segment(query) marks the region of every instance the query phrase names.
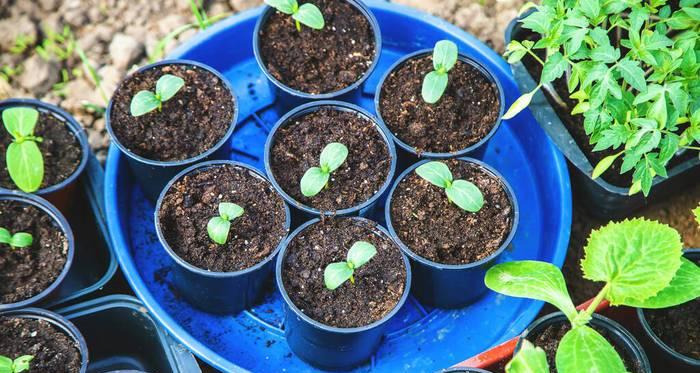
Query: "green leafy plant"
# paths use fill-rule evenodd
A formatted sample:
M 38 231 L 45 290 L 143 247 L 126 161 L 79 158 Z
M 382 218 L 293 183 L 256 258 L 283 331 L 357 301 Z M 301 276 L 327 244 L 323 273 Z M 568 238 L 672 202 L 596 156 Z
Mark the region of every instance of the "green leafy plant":
M 5 356 L 0 355 L 0 373 L 18 373 L 30 370 L 30 361 L 35 357 L 32 355 L 24 355 L 17 358 L 13 360 Z
M 442 96 L 448 84 L 448 72 L 453 68 L 457 61 L 458 57 L 458 50 L 457 46 L 454 42 L 447 40 L 441 40 L 436 43 L 434 48 L 432 57 L 434 70 L 428 73 L 424 78 L 422 85 L 422 96 L 424 101 L 430 104 L 436 103 Z
M 693 212 L 695 216 L 697 222 L 700 224 L 700 205 L 694 209 Z
M 324 269 L 324 282 L 326 287 L 330 290 L 335 290 L 349 279 L 352 284 L 355 284 L 354 271 L 368 262 L 376 255 L 377 251 L 374 245 L 365 241 L 356 241 L 351 247 L 347 254 L 346 261 L 331 263 Z
M 611 344 L 588 324 L 596 308 L 606 299 L 613 306 L 621 305 L 640 308 L 666 308 L 687 302 L 700 297 L 700 267 L 683 257 L 682 246 L 679 233 L 664 224 L 643 219 L 634 219 L 616 223 L 612 223 L 590 234 L 581 265 L 585 279 L 605 283 L 604 287 L 585 310 L 577 311 L 568 293 L 562 272 L 553 264 L 535 261 L 520 261 L 499 264 L 489 269 L 485 277 L 487 287 L 502 294 L 539 300 L 552 304 L 562 312 L 571 324 L 571 328 L 560 341 L 555 359 L 557 371 L 561 373 L 579 372 L 583 370 L 614 373 L 626 371 L 622 360 Z M 532 372 L 548 372 L 548 369 L 526 370 L 522 366 L 541 366 L 541 354 L 529 351 L 518 353 L 510 367 L 509 373 Z
M 537 9 L 520 21 L 523 27 L 540 36 L 538 41 L 511 41 L 506 49 L 507 62 L 516 63 L 528 54 L 543 67 L 538 87 L 516 99 L 503 118 L 511 118 L 528 106 L 534 94 L 544 87 L 561 107 L 574 115 L 584 115 L 584 132 L 589 136 L 594 152 L 609 149 L 616 152 L 602 159 L 595 167 L 592 176 L 596 178 L 603 174 L 618 158 L 622 158 L 620 173 L 633 172 L 630 195 L 641 191 L 648 196 L 654 176 L 667 177 L 667 164 L 680 149 L 699 150 L 700 134 L 700 13 L 697 0 L 681 0 L 679 8 L 674 11 L 662 0 L 648 2 L 585 0 L 544 0 L 541 5 L 527 4 L 526 8 Z M 551 83 L 565 75 L 570 97 L 578 103 L 570 108 L 552 87 Z
M 298 31 L 301 31 L 301 24 L 305 25 L 313 29 L 319 30 L 324 28 L 325 22 L 323 15 L 318 7 L 310 3 L 305 3 L 300 6 L 296 0 L 263 0 L 266 4 L 285 14 L 291 15 L 295 22 L 295 25 Z
M 234 203 L 225 202 L 221 202 L 218 207 L 219 215 L 210 219 L 207 225 L 207 231 L 211 240 L 218 244 L 222 245 L 226 243 L 229 233 L 232 220 L 233 221 L 244 214 L 244 209 L 240 206 Z
M 345 161 L 348 155 L 348 150 L 346 146 L 340 143 L 333 142 L 325 146 L 320 155 L 320 167 L 312 167 L 307 170 L 300 181 L 300 186 L 302 194 L 307 197 L 312 197 L 319 193 L 322 189 L 328 185 L 330 174 L 339 168 Z
M 132 98 L 130 106 L 131 115 L 137 117 L 148 113 L 154 110 L 162 111 L 162 103 L 169 100 L 186 84 L 182 78 L 169 74 L 165 74 L 159 78 L 156 84 L 155 92 L 144 90 L 140 91 Z
M 453 180 L 453 176 L 447 165 L 438 161 L 430 161 L 416 168 L 416 173 L 421 177 L 434 185 L 444 189 L 449 201 L 453 203 L 462 209 L 473 213 L 477 212 L 483 207 L 484 203 L 483 194 L 475 184 L 465 180 Z
M 45 36 L 41 44 L 35 48 L 36 53 L 45 60 L 49 61 L 54 58 L 60 61 L 65 61 L 73 56 L 77 44 L 75 40 L 75 37 L 70 27 L 66 25 L 61 32 L 57 32 L 45 26 L 43 29 Z
M 8 244 L 13 249 L 22 248 L 31 246 L 33 242 L 33 238 L 31 234 L 23 232 L 19 232 L 12 234 L 6 228 L 0 227 L 0 244 Z
M 34 134 L 34 130 L 38 120 L 39 112 L 33 108 L 23 107 L 15 107 L 7 109 L 2 112 L 2 119 L 6 130 L 13 137 L 13 141 L 8 147 L 6 151 L 6 163 L 8 172 L 15 185 L 21 190 L 28 193 L 38 190 L 43 180 L 44 174 L 44 160 L 37 144 L 44 140 Z

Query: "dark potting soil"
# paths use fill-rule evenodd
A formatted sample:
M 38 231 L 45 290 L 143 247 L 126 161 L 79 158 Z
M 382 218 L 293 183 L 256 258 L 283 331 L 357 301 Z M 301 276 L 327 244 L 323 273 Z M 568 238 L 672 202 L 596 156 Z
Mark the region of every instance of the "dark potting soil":
M 396 70 L 385 80 L 380 95 L 380 109 L 382 118 L 391 131 L 401 140 L 421 152 L 438 152 L 445 153 L 456 152 L 475 144 L 488 135 L 495 125 L 499 114 L 500 102 L 496 86 L 491 82 L 478 70 L 469 64 L 459 60 L 455 66 L 449 73 L 449 80 L 447 88 L 440 100 L 435 104 L 427 104 L 421 96 L 422 84 L 425 75 L 433 69 L 432 55 L 428 55 L 408 60 Z
M 164 198 L 159 213 L 161 229 L 166 240 L 178 256 L 196 267 L 217 272 L 232 272 L 251 267 L 268 257 L 286 236 L 286 212 L 283 199 L 275 192 L 269 182 L 247 169 L 231 165 L 219 165 L 185 176 L 174 184 Z M 207 223 L 213 217 L 218 215 L 218 206 L 220 202 L 231 202 L 240 205 L 245 211 L 243 215 L 232 222 L 227 242 L 222 246 L 210 240 L 207 231 Z
M 400 240 L 415 253 L 432 261 L 445 264 L 468 264 L 485 258 L 497 251 L 510 232 L 513 224 L 513 207 L 510 202 L 503 183 L 492 174 L 476 164 L 458 160 L 445 161 L 455 178 L 472 182 L 483 192 L 485 204 L 477 213 L 468 212 L 449 202 L 444 190 L 428 182 L 413 172 L 406 176 L 398 185 L 393 194 L 391 205 L 391 223 Z
M 353 84 L 366 74 L 375 56 L 375 44 L 374 33 L 367 18 L 354 6 L 347 1 L 335 0 L 310 0 L 302 2 L 315 4 L 320 9 L 325 21 L 325 27 L 321 30 L 315 30 L 303 25 L 301 32 L 297 31 L 294 20 L 288 15 L 275 11 L 261 28 L 259 39 L 260 52 L 263 62 L 272 76 L 289 87 L 308 94 L 319 94 L 339 91 Z
M 334 211 L 356 206 L 366 201 L 379 191 L 386 181 L 391 168 L 391 160 L 388 147 L 377 126 L 366 117 L 358 113 L 330 108 L 321 109 L 298 118 L 278 129 L 271 148 L 270 159 L 272 174 L 282 189 L 295 200 L 323 211 Z M 319 166 L 321 152 L 325 146 L 333 142 L 339 142 L 345 145 L 349 151 L 347 159 L 337 170 L 332 173 L 327 187 L 313 197 L 306 197 L 301 193 L 300 182 L 304 174 L 310 167 Z
M 7 304 L 25 300 L 38 294 L 50 286 L 62 271 L 65 265 L 68 251 L 68 242 L 64 234 L 51 217 L 35 206 L 16 201 L 0 200 L 0 227 L 6 228 L 13 234 L 20 232 L 25 232 L 33 235 L 33 244 L 29 247 L 12 249 L 6 244 L 0 244 L 0 304 Z
M 406 288 L 406 269 L 400 250 L 391 239 L 376 228 L 376 223 L 349 218 L 328 218 L 307 228 L 290 242 L 285 255 L 282 271 L 283 285 L 292 301 L 302 312 L 313 319 L 326 325 L 344 328 L 365 326 L 379 320 L 395 308 Z M 356 241 L 368 241 L 376 247 L 378 253 L 369 262 L 354 271 L 355 284 L 347 282 L 332 291 L 327 289 L 324 284 L 324 271 L 327 265 L 334 262 L 345 261 L 348 250 Z
M 44 177 L 40 188 L 44 188 L 58 184 L 69 178 L 79 166 L 82 159 L 82 150 L 78 140 L 65 122 L 59 119 L 52 114 L 41 110 L 39 116 L 34 133 L 43 139 L 38 145 L 44 161 Z M 0 170 L 0 187 L 8 189 L 18 189 L 10 177 L 7 167 L 5 156 L 7 149 L 12 142 L 13 138 L 3 127 L 0 131 L 0 151 L 2 162 Z
M 33 355 L 28 373 L 76 373 L 80 371 L 82 357 L 78 345 L 72 338 L 56 327 L 46 321 L 17 317 L 0 317 L 0 355 L 13 359 L 25 355 Z
M 172 161 L 188 159 L 204 153 L 218 143 L 225 135 L 231 124 L 234 112 L 233 99 L 225 85 L 217 76 L 199 67 L 186 65 L 164 65 L 141 72 L 126 78 L 114 94 L 110 118 L 112 129 L 121 144 L 132 152 L 147 159 L 161 161 Z M 163 103 L 161 111 L 156 110 L 138 117 L 133 117 L 130 112 L 130 105 L 133 95 L 142 90 L 154 91 L 158 79 L 164 74 L 171 74 L 184 79 L 185 85 L 174 97 Z

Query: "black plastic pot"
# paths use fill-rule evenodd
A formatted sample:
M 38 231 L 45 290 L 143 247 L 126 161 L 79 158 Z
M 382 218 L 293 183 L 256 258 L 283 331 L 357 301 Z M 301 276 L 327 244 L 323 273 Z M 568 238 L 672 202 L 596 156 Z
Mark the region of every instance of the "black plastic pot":
M 370 359 L 380 344 L 388 321 L 399 311 L 405 302 L 410 291 L 411 281 L 411 271 L 407 258 L 402 255 L 406 271 L 406 285 L 403 295 L 393 310 L 381 319 L 363 327 L 345 328 L 333 327 L 321 323 L 306 315 L 294 305 L 283 284 L 282 277 L 282 270 L 286 251 L 289 243 L 308 227 L 320 221 L 320 219 L 314 219 L 298 227 L 286 240 L 276 262 L 276 278 L 277 286 L 283 298 L 285 307 L 284 329 L 286 340 L 290 348 L 298 357 L 312 365 L 326 370 L 346 370 L 357 366 Z M 384 228 L 374 222 L 377 229 L 377 234 L 382 235 L 390 240 L 391 236 Z M 372 222 L 360 217 L 350 217 L 344 219 L 355 219 L 359 221 Z
M 378 63 L 382 48 L 382 38 L 378 22 L 370 10 L 366 7 L 362 1 L 356 0 L 345 0 L 350 4 L 358 9 L 365 17 L 368 21 L 374 33 L 375 49 L 375 55 L 371 64 L 363 76 L 351 85 L 345 88 L 334 92 L 319 94 L 311 94 L 300 91 L 287 86 L 275 78 L 268 70 L 262 58 L 259 37 L 261 29 L 268 19 L 276 10 L 268 5 L 256 23 L 253 35 L 253 49 L 256 60 L 263 73 L 272 84 L 275 93 L 276 103 L 282 110 L 286 111 L 303 104 L 315 100 L 339 100 L 351 102 L 357 102 L 362 93 L 361 87 L 368 77 L 372 74 Z
M 49 201 L 60 210 L 65 213 L 69 213 L 73 205 L 77 192 L 78 194 L 77 182 L 87 165 L 90 149 L 85 131 L 81 125 L 69 114 L 63 110 L 53 105 L 34 99 L 8 99 L 0 101 L 0 112 L 9 108 L 22 106 L 31 107 L 41 112 L 49 113 L 65 124 L 68 129 L 73 133 L 80 146 L 82 154 L 80 163 L 74 172 L 66 179 L 60 183 L 43 188 L 33 193 L 40 196 Z M 0 187 L 0 191 L 6 191 L 6 189 Z M 4 153 L 2 156 L 4 161 Z
M 569 162 L 573 178 L 572 185 L 576 186 L 583 203 L 594 216 L 608 220 L 626 217 L 647 204 L 655 200 L 660 200 L 679 193 L 683 188 L 700 179 L 700 158 L 693 157 L 669 169 L 667 178 L 656 177 L 653 182 L 650 194 L 646 199 L 641 193 L 629 196 L 629 187 L 621 187 L 610 184 L 601 177 L 592 180 L 592 174 L 594 167 L 570 134 L 563 122 L 541 90 L 533 96 L 529 107 L 534 117 Z M 513 73 L 521 92 L 531 92 L 537 84 L 524 65 L 520 62 L 511 66 Z M 513 40 L 519 40 L 524 32 L 517 19 L 512 21 L 506 31 L 506 44 Z
M 284 239 L 280 242 L 276 249 L 265 258 L 254 266 L 236 272 L 216 272 L 202 269 L 191 264 L 179 257 L 166 241 L 161 228 L 159 214 L 163 200 L 168 191 L 174 183 L 186 175 L 199 172 L 214 167 L 226 164 L 246 169 L 261 179 L 267 182 L 266 178 L 259 172 L 250 166 L 234 161 L 209 161 L 189 167 L 178 174 L 166 185 L 158 199 L 155 211 L 155 227 L 159 241 L 173 261 L 174 284 L 184 298 L 194 306 L 207 312 L 219 314 L 234 314 L 252 306 L 264 295 L 265 285 L 269 279 L 274 265 L 274 258 L 284 245 Z M 290 230 L 291 218 L 289 208 L 285 203 L 286 217 L 285 229 Z
M 658 337 L 646 319 L 644 309 L 637 309 L 637 314 L 643 329 L 641 339 L 657 371 L 662 368 L 666 369 L 670 372 L 685 373 L 695 373 L 700 372 L 700 360 L 683 355 L 677 352 Z M 695 261 L 700 259 L 700 249 L 687 249 L 684 255 L 687 259 Z M 694 315 L 694 317 L 700 317 L 700 315 Z
M 458 160 L 475 163 L 501 181 L 513 208 L 513 224 L 510 232 L 497 251 L 488 257 L 476 262 L 458 265 L 437 263 L 422 257 L 413 251 L 401 241 L 393 227 L 391 216 L 391 204 L 394 191 L 401 181 L 421 165 L 431 160 L 427 159 L 414 164 L 403 172 L 395 181 L 387 199 L 384 211 L 386 223 L 392 238 L 410 259 L 413 278 L 412 289 L 413 295 L 423 303 L 440 308 L 460 308 L 472 303 L 488 291 L 483 281 L 487 270 L 498 262 L 501 255 L 510 244 L 517 230 L 519 218 L 519 209 L 513 190 L 505 179 L 495 170 L 486 164 L 476 159 L 463 157 Z
M 134 153 L 124 146 L 114 132 L 111 121 L 112 100 L 111 99 L 105 114 L 106 127 L 109 133 L 111 140 L 125 156 L 134 177 L 141 187 L 146 197 L 152 201 L 156 200 L 165 186 L 172 177 L 184 169 L 205 160 L 214 159 L 228 159 L 231 147 L 232 136 L 237 120 L 239 111 L 235 92 L 230 85 L 227 79 L 212 67 L 198 62 L 189 60 L 178 59 L 176 60 L 164 60 L 142 67 L 131 75 L 139 74 L 147 70 L 166 65 L 190 65 L 209 72 L 220 79 L 230 93 L 232 98 L 233 116 L 226 134 L 213 146 L 208 150 L 196 156 L 184 160 L 172 161 L 163 161 L 147 159 Z M 159 141 L 157 138 L 152 141 Z
M 23 308 L 35 305 L 40 302 L 48 302 L 57 297 L 59 293 L 58 289 L 66 277 L 72 265 L 75 251 L 75 242 L 72 230 L 64 216 L 52 205 L 49 202 L 38 196 L 15 191 L 9 192 L 0 192 L 0 200 L 10 200 L 34 206 L 50 216 L 57 226 L 64 234 L 68 243 L 66 255 L 66 262 L 62 270 L 53 283 L 41 292 L 30 298 L 18 302 L 7 304 L 0 304 L 0 311 Z
M 1 317 L 21 318 L 46 321 L 64 333 L 74 341 L 78 348 L 81 355 L 81 368 L 79 373 L 86 373 L 89 360 L 87 346 L 85 340 L 79 330 L 69 321 L 62 316 L 53 312 L 37 308 L 27 308 L 18 310 L 4 311 L 0 312 Z
M 618 323 L 606 317 L 594 313 L 589 326 L 604 330 L 607 334 L 606 338 L 616 349 L 620 355 L 626 357 L 628 361 L 634 363 L 638 367 L 640 372 L 647 373 L 652 373 L 650 364 L 644 351 L 639 343 L 630 332 L 625 329 Z M 521 335 L 513 354 L 517 354 L 522 344 L 522 340 L 527 339 L 532 335 L 537 335 L 552 325 L 562 324 L 570 322 L 562 312 L 555 312 L 535 320 Z

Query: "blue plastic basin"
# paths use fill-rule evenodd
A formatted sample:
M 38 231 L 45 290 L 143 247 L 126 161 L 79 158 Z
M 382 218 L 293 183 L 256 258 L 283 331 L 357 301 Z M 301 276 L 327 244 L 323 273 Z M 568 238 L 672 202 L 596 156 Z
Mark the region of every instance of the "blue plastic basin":
M 153 204 L 147 200 L 130 175 L 125 159 L 116 148 L 111 148 L 106 171 L 105 194 L 110 231 L 122 269 L 134 290 L 154 316 L 174 336 L 203 360 L 222 371 L 289 372 L 313 372 L 317 371 L 293 355 L 283 337 L 283 302 L 279 293 L 271 289 L 263 303 L 234 317 L 212 315 L 194 309 L 173 292 L 169 258 L 158 242 L 153 223 Z M 384 341 L 369 364 L 356 370 L 431 372 L 447 367 L 518 334 L 532 322 L 542 306 L 540 302 L 501 296 L 491 292 L 467 308 L 447 311 L 424 307 L 411 297 L 388 326 Z M 527 114 L 503 123 L 491 141 L 484 160 L 501 173 L 512 186 L 520 205 L 521 219 L 511 250 L 505 252 L 500 260 L 535 259 L 563 264 L 569 237 L 571 218 L 571 198 L 569 180 L 564 159 L 531 116 Z M 266 136 L 281 114 L 273 104 L 272 87 L 257 65 L 252 50 L 253 31 L 261 7 L 232 17 L 215 25 L 175 51 L 171 58 L 185 58 L 203 62 L 219 70 L 229 80 L 239 99 L 239 122 L 233 137 L 232 159 L 248 163 L 263 171 L 263 149 Z M 373 97 L 377 83 L 391 64 L 407 53 L 433 46 L 440 39 L 449 38 L 458 43 L 461 52 L 475 57 L 491 68 L 504 87 L 507 106 L 520 95 L 504 60 L 472 36 L 440 19 L 395 4 L 374 1 L 367 2 L 379 21 L 384 42 L 380 62 L 363 87 L 363 97 L 357 104 L 374 113 Z

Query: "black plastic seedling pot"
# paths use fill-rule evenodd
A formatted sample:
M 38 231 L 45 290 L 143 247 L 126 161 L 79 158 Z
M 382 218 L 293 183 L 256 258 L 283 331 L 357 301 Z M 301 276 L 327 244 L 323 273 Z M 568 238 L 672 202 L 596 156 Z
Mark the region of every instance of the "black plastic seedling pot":
M 74 373 L 86 373 L 89 361 L 88 350 L 85 340 L 79 330 L 72 323 L 62 316 L 53 312 L 37 308 L 27 308 L 18 310 L 4 311 L 0 312 L 0 317 L 20 318 L 36 320 L 42 320 L 50 324 L 65 334 L 74 341 L 81 355 L 81 366 L 80 371 Z
M 472 58 L 461 53 L 457 56 L 459 60 L 473 67 L 480 72 L 491 82 L 494 84 L 498 92 L 499 104 L 499 113 L 498 118 L 491 131 L 483 138 L 478 142 L 464 149 L 452 153 L 419 152 L 416 148 L 405 142 L 392 133 L 392 139 L 398 146 L 399 170 L 405 169 L 420 159 L 447 159 L 468 156 L 473 158 L 482 159 L 487 148 L 489 141 L 497 131 L 501 123 L 505 108 L 505 97 L 502 85 L 489 68 Z M 414 59 L 423 57 L 427 55 L 432 55 L 434 49 L 423 49 L 407 55 L 401 58 L 390 67 L 381 79 L 376 89 L 374 101 L 376 113 L 379 120 L 382 125 L 386 126 L 386 123 L 382 116 L 380 102 L 381 104 L 381 94 L 384 83 L 390 75 L 408 61 Z
M 81 159 L 80 163 L 76 169 L 68 178 L 57 184 L 48 186 L 40 189 L 33 193 L 42 197 L 49 201 L 61 211 L 68 213 L 73 205 L 77 192 L 78 194 L 77 182 L 84 170 L 86 166 L 90 149 L 85 131 L 81 125 L 69 114 L 63 110 L 53 105 L 34 99 L 7 99 L 0 102 L 0 112 L 8 108 L 24 106 L 34 108 L 40 112 L 49 113 L 60 121 L 64 123 L 69 130 L 73 133 L 81 149 Z
M 302 105 L 289 112 L 279 119 L 271 131 L 265 144 L 264 161 L 265 169 L 271 183 L 277 191 L 293 209 L 293 215 L 294 227 L 310 219 L 318 217 L 322 214 L 330 216 L 358 216 L 367 217 L 371 216 L 376 212 L 376 208 L 381 206 L 381 202 L 386 195 L 395 174 L 397 163 L 397 154 L 388 129 L 367 111 L 356 105 L 339 101 L 317 101 Z M 382 137 L 387 147 L 391 161 L 390 169 L 386 179 L 381 188 L 367 200 L 360 204 L 352 207 L 335 211 L 322 211 L 299 202 L 284 191 L 275 178 L 271 164 L 271 153 L 272 147 L 276 140 L 276 134 L 280 127 L 284 126 L 298 118 L 316 111 L 325 107 L 329 107 L 338 110 L 357 113 L 370 121 L 375 125 Z
M 685 373 L 700 372 L 700 360 L 684 355 L 676 351 L 658 337 L 647 320 L 643 309 L 637 309 L 637 314 L 642 327 L 642 330 L 640 338 L 648 354 L 654 364 L 657 368 L 663 368 L 670 372 Z M 695 261 L 700 260 L 700 249 L 686 249 L 684 255 L 688 260 Z M 693 317 L 700 317 L 700 315 L 693 315 Z
M 464 157 L 458 159 L 464 161 L 474 163 L 490 173 L 502 183 L 513 209 L 513 222 L 510 232 L 497 251 L 488 257 L 476 262 L 458 265 L 438 263 L 419 256 L 401 241 L 392 225 L 391 212 L 392 197 L 399 183 L 419 166 L 431 161 L 427 159 L 414 164 L 403 172 L 396 180 L 390 191 L 384 210 L 386 223 L 392 238 L 409 258 L 413 275 L 412 292 L 422 302 L 438 308 L 460 308 L 472 303 L 487 291 L 484 281 L 485 274 L 489 268 L 497 263 L 501 255 L 508 247 L 516 233 L 519 219 L 519 211 L 517 201 L 511 187 L 502 175 L 486 164 L 476 159 Z
M 592 180 L 592 174 L 594 167 L 583 152 L 569 132 L 559 116 L 542 91 L 538 91 L 533 97 L 529 107 L 534 117 L 552 141 L 567 159 L 574 172 L 571 173 L 573 177 L 572 184 L 578 186 L 577 191 L 584 204 L 594 216 L 605 219 L 616 219 L 628 216 L 638 209 L 655 200 L 663 199 L 677 194 L 685 187 L 700 179 L 700 158 L 695 156 L 672 167 L 668 171 L 668 178 L 655 177 L 649 196 L 645 198 L 641 193 L 629 196 L 629 188 L 612 185 L 600 177 Z M 538 85 L 521 61 L 511 66 L 515 79 L 521 92 L 530 92 Z M 521 40 L 524 31 L 517 19 L 512 21 L 506 31 L 506 44 L 513 40 Z
M 134 153 L 122 144 L 112 128 L 111 119 L 111 112 L 114 104 L 112 98 L 107 108 L 105 116 L 106 126 L 112 141 L 124 155 L 135 179 L 141 187 L 146 197 L 152 201 L 156 200 L 165 186 L 172 177 L 188 167 L 209 159 L 228 159 L 231 146 L 232 136 L 237 120 L 239 112 L 235 93 L 227 79 L 212 67 L 195 61 L 180 59 L 164 60 L 142 67 L 131 75 L 139 74 L 147 70 L 167 65 L 190 65 L 207 71 L 218 78 L 230 93 L 232 100 L 231 104 L 233 109 L 232 120 L 226 133 L 216 144 L 206 151 L 196 156 L 184 160 L 170 161 L 163 161 L 148 159 Z M 158 138 L 151 141 L 160 141 Z
M 226 164 L 246 169 L 254 175 L 267 182 L 266 178 L 259 172 L 250 166 L 234 161 L 208 161 L 188 168 L 176 175 L 166 186 L 158 199 L 155 211 L 155 225 L 158 239 L 173 262 L 174 284 L 183 297 L 192 305 L 207 312 L 219 314 L 234 314 L 253 305 L 256 301 L 262 297 L 274 266 L 274 259 L 284 244 L 283 239 L 275 250 L 254 266 L 236 272 L 215 272 L 199 268 L 182 259 L 171 247 L 166 240 L 161 227 L 159 213 L 165 196 L 172 185 L 186 175 L 203 171 L 209 168 Z M 285 204 L 286 217 L 285 230 L 290 230 L 291 218 L 288 206 Z
M 318 218 L 307 222 L 296 229 L 287 239 L 277 259 L 276 266 L 276 280 L 278 288 L 283 298 L 285 311 L 284 326 L 286 340 L 290 348 L 298 357 L 312 365 L 326 370 L 346 370 L 357 366 L 369 360 L 379 346 L 387 323 L 401 308 L 405 302 L 410 291 L 411 281 L 411 271 L 407 258 L 402 255 L 406 271 L 406 285 L 403 295 L 392 311 L 379 320 L 366 326 L 350 328 L 343 328 L 328 326 L 317 321 L 304 314 L 299 308 L 294 305 L 283 284 L 282 275 L 283 264 L 288 244 L 308 227 L 319 222 Z M 381 226 L 375 223 L 378 233 L 390 240 L 390 234 Z M 359 217 L 348 218 L 369 222 L 369 220 Z
M 373 31 L 375 46 L 375 54 L 371 64 L 363 76 L 351 85 L 343 89 L 333 92 L 318 94 L 305 93 L 287 86 L 274 77 L 269 71 L 264 63 L 260 49 L 260 42 L 259 38 L 260 32 L 270 16 L 277 10 L 269 6 L 263 11 L 256 24 L 253 34 L 253 49 L 256 61 L 265 76 L 272 84 L 276 99 L 276 103 L 282 110 L 286 111 L 308 102 L 316 100 L 339 100 L 351 102 L 356 102 L 362 94 L 362 85 L 375 69 L 378 63 L 382 48 L 382 38 L 378 22 L 371 11 L 366 7 L 362 1 L 356 0 L 346 0 L 346 2 L 357 8 L 365 17 L 368 21 Z
M 44 303 L 49 302 L 59 295 L 59 287 L 65 279 L 73 263 L 75 248 L 75 239 L 71 227 L 63 215 L 52 205 L 47 201 L 40 197 L 22 192 L 13 191 L 11 192 L 0 192 L 0 200 L 7 200 L 16 201 L 20 203 L 31 205 L 39 209 L 49 216 L 63 233 L 67 241 L 66 256 L 66 261 L 62 270 L 52 284 L 41 292 L 30 298 L 15 303 L 7 304 L 0 304 L 0 311 L 23 308 L 35 305 L 40 302 Z

